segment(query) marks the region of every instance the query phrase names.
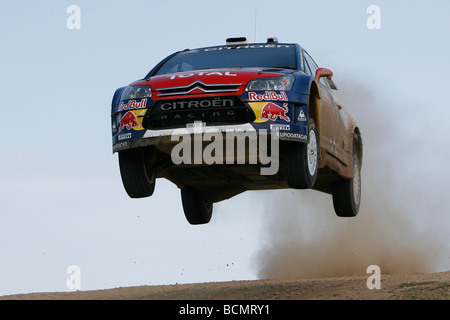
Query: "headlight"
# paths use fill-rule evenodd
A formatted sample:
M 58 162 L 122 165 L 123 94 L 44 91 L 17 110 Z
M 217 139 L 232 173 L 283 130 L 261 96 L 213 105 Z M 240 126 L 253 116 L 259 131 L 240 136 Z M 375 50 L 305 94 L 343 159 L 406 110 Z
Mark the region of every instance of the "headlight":
M 287 91 L 291 90 L 293 84 L 295 79 L 290 73 L 286 75 L 281 77 L 275 78 L 263 78 L 251 80 L 246 87 L 246 91 Z
M 151 88 L 150 86 L 128 86 L 123 92 L 121 96 L 121 100 L 136 99 L 147 98 L 151 97 L 152 93 Z

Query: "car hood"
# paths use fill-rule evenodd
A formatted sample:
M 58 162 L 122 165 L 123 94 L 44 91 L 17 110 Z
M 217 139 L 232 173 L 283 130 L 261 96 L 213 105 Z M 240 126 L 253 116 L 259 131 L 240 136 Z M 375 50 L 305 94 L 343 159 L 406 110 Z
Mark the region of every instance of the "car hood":
M 205 94 L 204 88 L 213 85 L 219 90 L 233 87 L 242 91 L 250 80 L 258 78 L 278 77 L 284 74 L 293 72 L 293 70 L 283 69 L 274 69 L 250 68 L 248 69 L 208 69 L 173 73 L 154 76 L 147 79 L 137 81 L 131 84 L 132 86 L 141 85 L 151 85 L 152 91 L 160 95 L 165 92 L 182 89 L 190 93 L 201 93 L 202 88 Z

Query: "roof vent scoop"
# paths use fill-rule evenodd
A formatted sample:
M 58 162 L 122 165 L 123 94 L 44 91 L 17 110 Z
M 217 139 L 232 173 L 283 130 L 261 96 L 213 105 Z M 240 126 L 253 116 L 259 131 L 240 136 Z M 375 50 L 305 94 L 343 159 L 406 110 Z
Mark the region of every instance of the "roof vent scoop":
M 245 37 L 237 37 L 235 38 L 230 38 L 226 39 L 226 44 L 229 45 L 238 45 L 247 44 L 247 38 Z
M 278 39 L 275 37 L 270 37 L 268 38 L 267 39 L 267 43 L 270 44 L 278 43 Z

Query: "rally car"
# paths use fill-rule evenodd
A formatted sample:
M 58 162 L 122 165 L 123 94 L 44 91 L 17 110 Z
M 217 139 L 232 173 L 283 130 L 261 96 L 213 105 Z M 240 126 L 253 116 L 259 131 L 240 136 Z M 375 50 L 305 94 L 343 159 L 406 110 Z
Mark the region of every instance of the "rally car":
M 116 90 L 113 97 L 111 114 L 113 153 L 117 152 L 123 185 L 130 198 L 148 197 L 153 194 L 157 177 L 168 179 L 179 187 L 185 216 L 190 224 L 204 224 L 210 221 L 214 203 L 227 199 L 248 190 L 286 189 L 312 189 L 331 194 L 336 215 L 343 217 L 353 217 L 358 213 L 361 197 L 361 171 L 363 148 L 361 132 L 355 121 L 339 102 L 332 91 L 337 89 L 329 69 L 319 67 L 301 45 L 290 43 L 279 43 L 276 38 L 269 38 L 266 43 L 248 43 L 246 38 L 228 38 L 225 45 L 183 50 L 170 55 L 159 63 L 143 78 Z

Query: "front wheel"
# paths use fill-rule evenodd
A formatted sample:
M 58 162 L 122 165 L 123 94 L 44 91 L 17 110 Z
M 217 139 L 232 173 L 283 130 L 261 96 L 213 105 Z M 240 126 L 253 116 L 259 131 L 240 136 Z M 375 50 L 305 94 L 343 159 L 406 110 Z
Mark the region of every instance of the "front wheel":
M 298 142 L 289 142 L 285 145 L 284 158 L 284 162 L 287 182 L 290 188 L 299 189 L 306 189 L 310 188 L 314 185 L 317 178 L 318 166 L 318 161 L 319 147 L 317 130 L 313 119 L 309 119 L 308 126 L 309 130 L 308 135 L 308 143 Z
M 191 187 L 186 188 L 181 190 L 182 203 L 186 219 L 187 219 L 190 224 L 195 225 L 201 224 L 205 224 L 209 222 L 211 218 L 213 209 L 213 203 L 206 200 L 206 199 L 200 191 L 196 189 Z
M 119 152 L 119 163 L 121 176 L 123 185 L 130 198 L 139 198 L 148 197 L 152 195 L 154 191 L 156 182 L 155 173 L 152 169 L 151 166 L 149 154 L 143 149 L 132 149 Z
M 352 217 L 356 216 L 359 210 L 361 198 L 361 170 L 358 156 L 355 154 L 353 154 L 353 178 L 348 180 L 341 179 L 333 186 L 333 190 L 332 195 L 334 208 L 337 216 L 342 217 Z

